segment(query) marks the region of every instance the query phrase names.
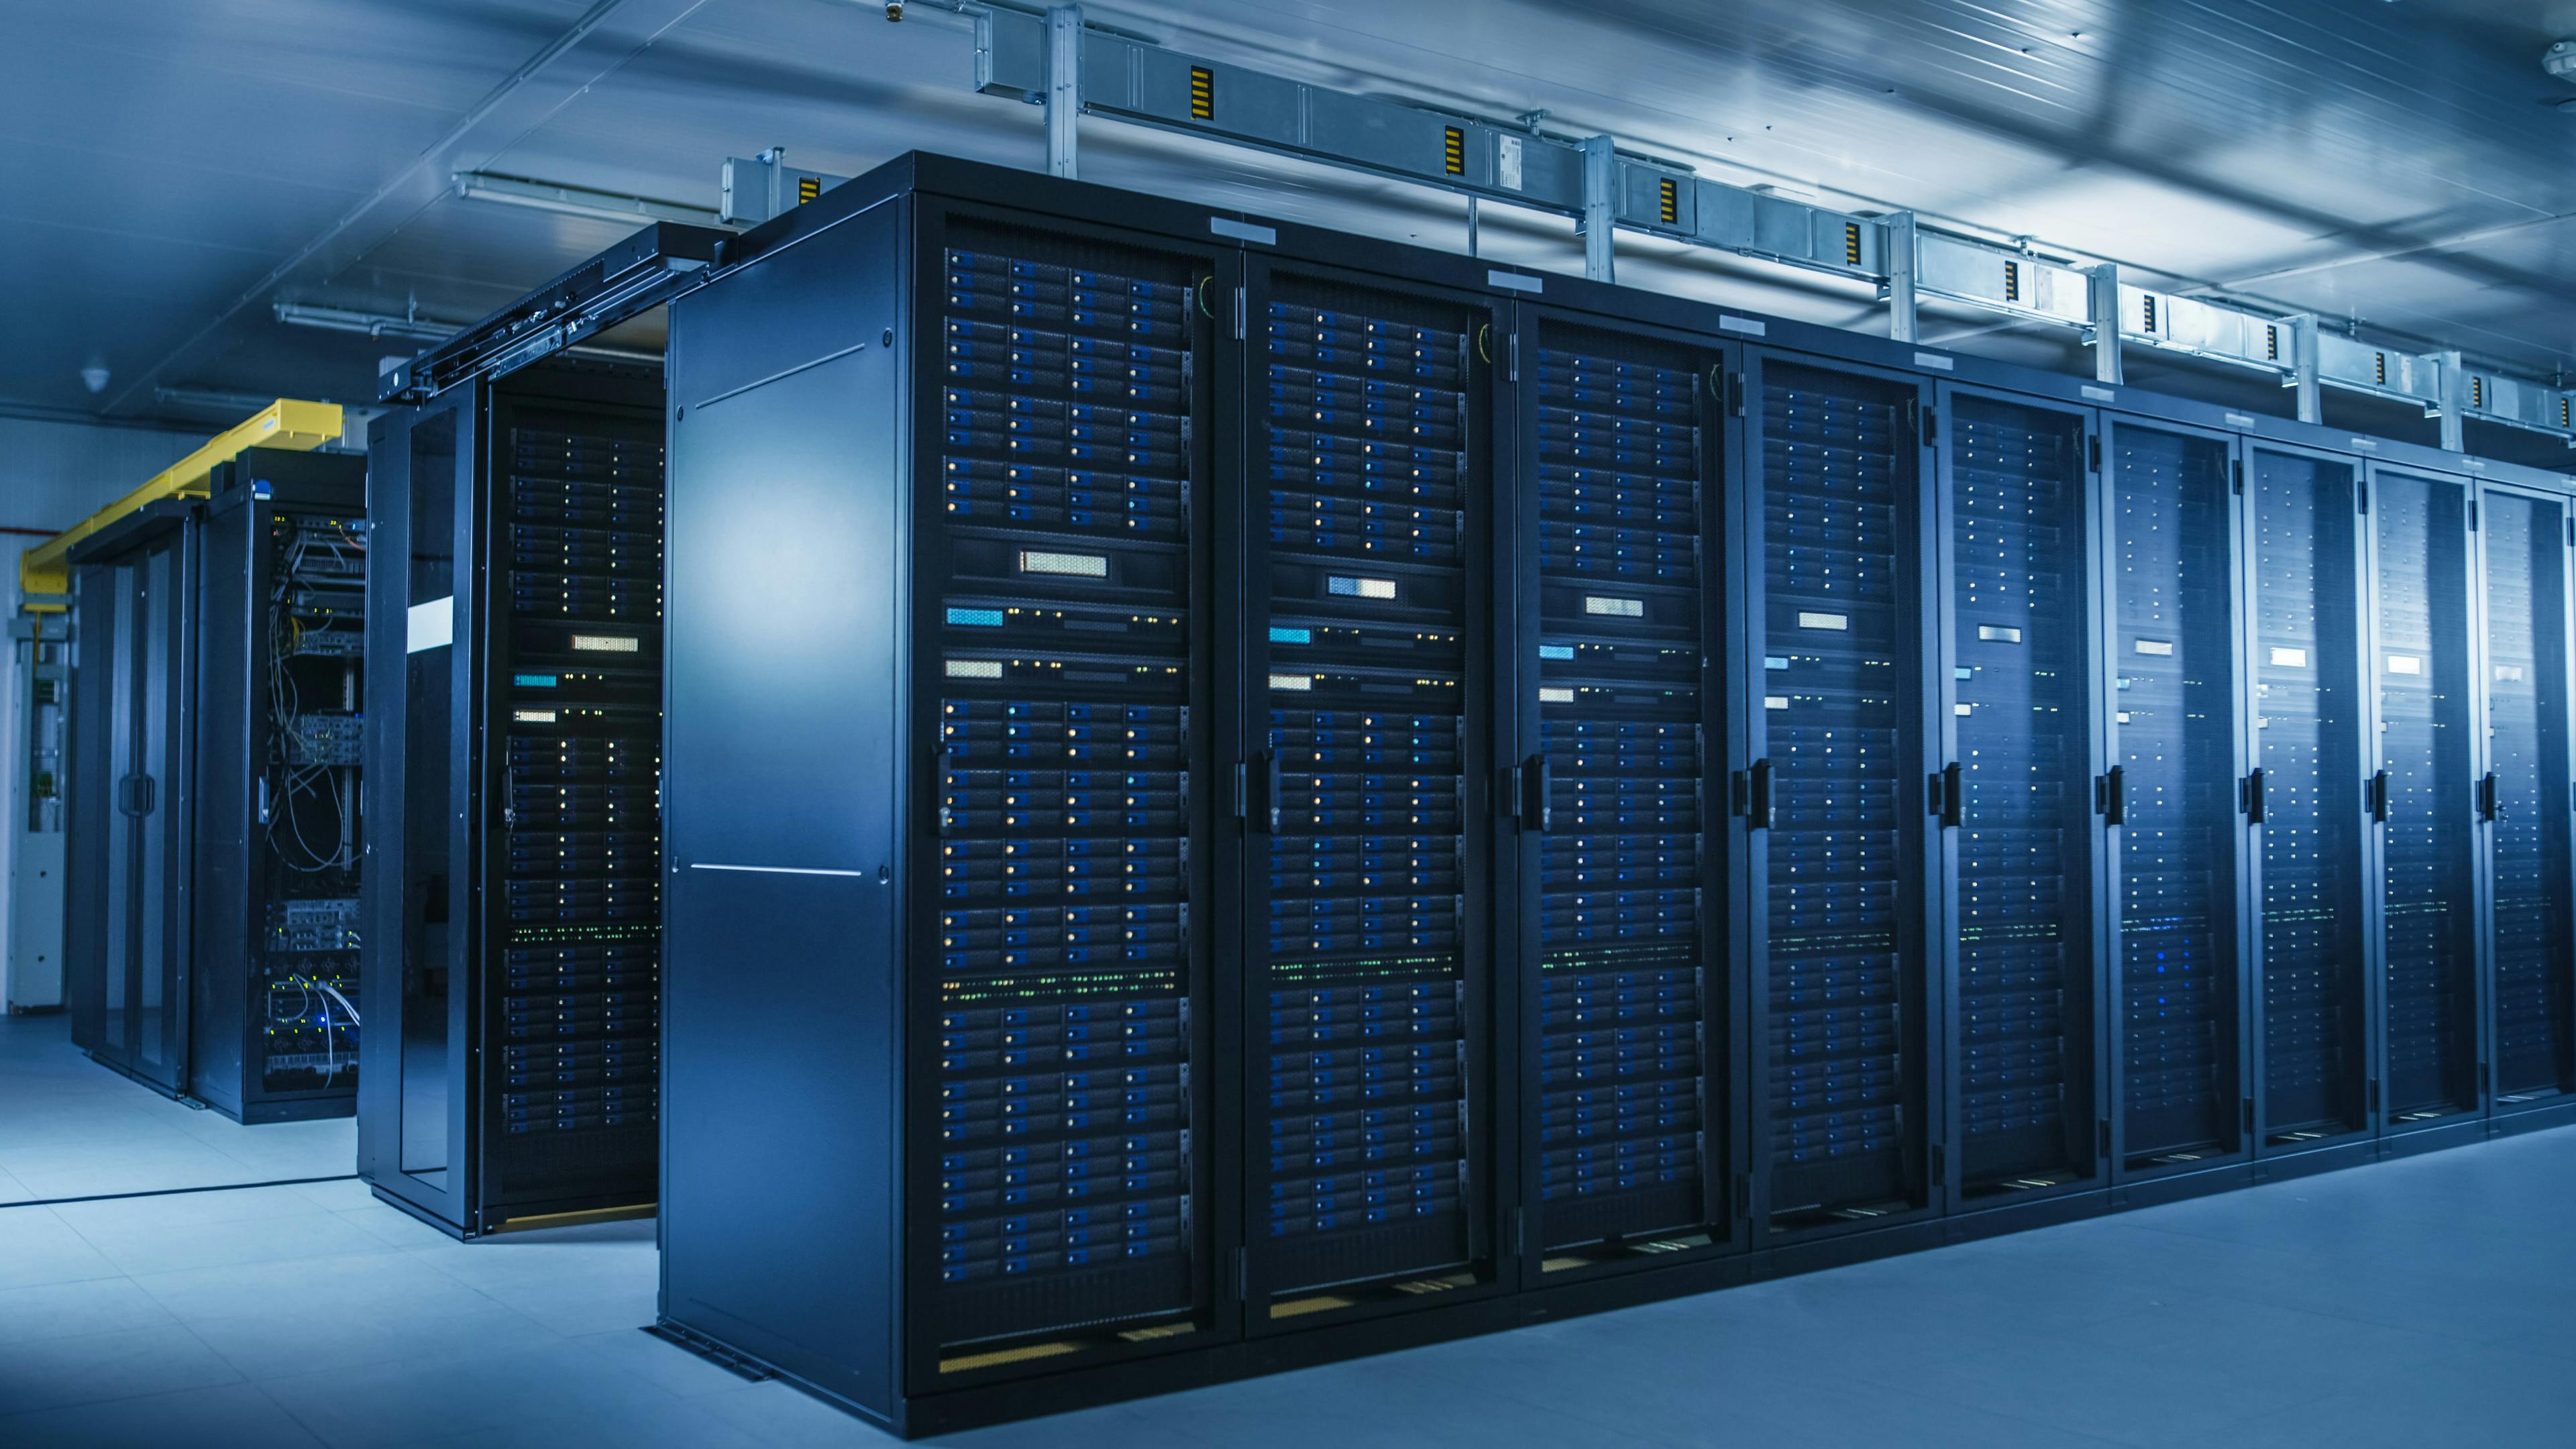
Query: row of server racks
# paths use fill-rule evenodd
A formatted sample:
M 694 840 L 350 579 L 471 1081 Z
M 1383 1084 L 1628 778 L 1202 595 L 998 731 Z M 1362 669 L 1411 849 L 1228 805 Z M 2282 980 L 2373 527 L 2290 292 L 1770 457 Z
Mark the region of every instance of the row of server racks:
M 771 1369 L 911 1434 L 1576 1312 L 2555 1123 L 2576 1100 L 2568 489 L 2558 477 L 1648 294 L 916 155 L 730 242 L 713 280 L 671 304 L 661 1160 L 664 1332 Z
M 97 1061 L 167 1095 L 198 1101 L 246 1124 L 350 1115 L 357 1087 L 361 1027 L 358 976 L 366 540 L 365 460 L 354 456 L 253 448 L 213 468 L 206 496 L 157 501 L 82 540 L 70 557 L 78 644 L 71 674 L 65 966 L 72 1039 Z
M 562 361 L 458 386 L 429 406 L 393 411 L 371 422 L 370 697 L 380 704 L 364 748 L 378 795 L 367 817 L 362 980 L 370 1023 L 358 1102 L 358 1171 L 377 1197 L 458 1238 L 650 1211 L 656 1192 L 659 1051 L 663 431 L 660 375 L 649 368 Z

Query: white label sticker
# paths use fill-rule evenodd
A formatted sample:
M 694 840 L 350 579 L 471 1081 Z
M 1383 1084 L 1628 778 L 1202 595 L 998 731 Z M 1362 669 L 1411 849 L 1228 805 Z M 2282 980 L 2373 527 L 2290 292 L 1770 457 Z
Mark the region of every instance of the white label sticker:
M 1488 286 L 1536 294 L 1543 292 L 1544 284 L 1542 278 L 1497 270 L 1488 270 Z
M 1954 705 L 1954 714 L 1963 717 L 1971 715 L 1974 709 L 1974 705 L 1970 703 L 1959 703 Z
M 634 636 L 618 636 L 583 634 L 573 634 L 570 639 L 570 646 L 574 651 L 634 654 L 640 652 L 640 640 Z
M 406 622 L 407 654 L 451 645 L 452 641 L 454 602 L 452 595 L 408 608 Z
M 2392 674 L 2399 674 L 2420 676 L 2422 672 L 2422 661 L 2420 657 L 2404 655 L 2388 655 L 2387 660 L 2387 671 Z
M 1328 576 L 1328 594 L 1335 596 L 1392 600 L 1397 597 L 1395 581 L 1389 579 Z
M 522 709 L 514 711 L 514 721 L 522 723 L 557 723 L 557 712 L 553 710 Z
M 1523 188 L 1523 155 L 1521 138 L 1507 134 L 1497 137 L 1497 184 L 1506 190 L 1519 191 Z
M 2107 402 L 2115 400 L 2116 394 L 2113 389 L 2087 384 L 2079 385 L 2079 394 L 2090 401 Z
M 1796 617 L 1799 628 L 1833 631 L 1847 631 L 1849 627 L 1847 616 L 1839 613 L 1800 611 Z
M 2269 650 L 2269 661 L 2272 666 L 2291 668 L 2307 668 L 2308 656 L 2305 649 L 2275 646 Z
M 1765 656 L 1765 670 L 1784 671 L 1791 667 L 1791 662 L 1787 657 L 1779 656 Z
M 2248 427 L 2253 426 L 2256 420 L 2253 416 L 2234 412 L 2228 412 L 2224 414 L 2225 421 L 2231 425 L 2239 427 Z
M 2135 641 L 2135 650 L 2138 654 L 2151 656 L 2168 657 L 2174 655 L 2175 647 L 2171 641 L 2156 640 L 2141 638 Z
M 1721 330 L 1759 337 L 1767 335 L 1767 324 L 1757 320 L 1721 315 L 1719 323 Z
M 1039 551 L 1022 551 L 1019 555 L 1019 569 L 1024 573 L 1105 579 L 1108 572 L 1108 560 L 1105 556 Z
M 945 672 L 948 678 L 998 679 L 1003 676 L 1003 667 L 999 661 L 950 659 L 946 663 Z
M 2494 679 L 2499 682 L 2522 682 L 2525 676 L 2523 667 L 2516 665 L 2499 665 L 2494 667 Z
M 1954 361 L 1950 358 L 1939 354 L 1918 351 L 1914 355 L 1914 364 L 1919 367 L 1943 371 L 1950 371 L 1954 369 Z
M 1765 709 L 1770 710 L 1785 710 L 1789 708 L 1790 702 L 1787 696 L 1765 696 Z
M 1307 675 L 1287 674 L 1271 674 L 1269 678 L 1269 687 L 1274 690 L 1297 691 L 1312 691 L 1312 677 Z
M 2125 711 L 2116 712 L 2115 720 L 2119 724 L 2125 725 L 2131 723 L 2131 717 L 2129 712 Z
M 1237 221 L 1213 216 L 1210 220 L 1210 230 L 1214 234 L 1263 245 L 1274 245 L 1276 241 L 1275 227 Z
M 2355 436 L 2350 439 L 2351 444 L 2356 447 L 2375 451 L 2379 447 L 2377 439 Z
M 1588 615 L 1634 618 L 1643 618 L 1643 600 L 1600 596 L 1586 596 L 1585 608 Z
M 1539 691 L 1539 698 L 1542 703 L 1560 703 L 1569 704 L 1575 702 L 1575 691 L 1569 688 L 1553 687 L 1542 687 Z
M 2022 630 L 2017 627 L 1988 625 L 1980 625 L 1978 631 L 1978 638 L 1985 642 L 2003 642 L 2017 644 L 2023 642 Z

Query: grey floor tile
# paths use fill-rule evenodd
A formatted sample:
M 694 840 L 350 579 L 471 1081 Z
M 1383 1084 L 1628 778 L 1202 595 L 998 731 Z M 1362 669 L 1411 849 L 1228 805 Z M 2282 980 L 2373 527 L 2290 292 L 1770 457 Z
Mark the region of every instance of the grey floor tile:
M 247 1218 L 236 1221 L 159 1226 L 75 1227 L 99 1252 L 128 1274 L 143 1276 L 176 1271 L 272 1263 L 293 1260 L 396 1252 L 385 1240 L 324 1211 L 302 1211 L 290 1216 Z
M 321 1449 L 321 1443 L 264 1393 L 248 1384 L 234 1384 L 0 1417 L 0 1444 L 47 1449 Z
M 315 1309 L 294 1313 L 271 1312 L 194 1320 L 188 1326 L 246 1377 L 259 1382 L 322 1370 L 391 1365 L 473 1351 L 556 1347 L 562 1336 L 511 1309 L 486 1300 L 478 1304 L 448 1303 L 432 1310 L 413 1303 L 397 1311 L 334 1312 Z
M 320 1215 L 328 1210 L 283 1186 L 180 1192 L 53 1205 L 53 1212 L 85 1235 L 129 1235 L 169 1229 L 282 1217 Z
M 0 1290 L 0 1355 L 11 1344 L 34 1339 L 76 1336 L 172 1324 L 178 1321 L 164 1307 L 128 1278 L 117 1276 Z
M 261 1387 L 333 1449 L 371 1449 L 435 1436 L 460 1434 L 544 1419 L 579 1420 L 637 1408 L 667 1411 L 685 1402 L 637 1377 L 600 1363 L 559 1342 L 536 1347 L 507 1347 L 264 1380 Z
M 2278 1449 L 2282 1446 L 2331 1446 L 2335 1449 L 2414 1449 L 2434 1445 L 2476 1445 L 2483 1449 L 2562 1449 L 2576 1441 L 2576 1378 L 2567 1373 L 2563 1358 L 2487 1347 L 2406 1373 L 2394 1367 L 2367 1393 L 2325 1398 L 2256 1419 L 2229 1430 L 2231 1443 L 2247 1449 Z
M 400 1449 L 559 1449 L 579 1445 L 613 1445 L 620 1449 L 766 1449 L 763 1441 L 686 1403 L 615 1405 L 576 1415 L 550 1415 L 404 1443 Z
M 184 1322 L 201 1322 L 253 1314 L 278 1316 L 434 1313 L 479 1310 L 495 1301 L 407 1254 L 378 1250 L 350 1257 L 302 1259 L 241 1266 L 195 1269 L 136 1277 L 135 1282 Z
M 0 1207 L 0 1289 L 119 1276 L 118 1268 L 47 1206 Z
M 30 1339 L 11 1344 L 0 1358 L 0 1414 L 20 1413 L 84 1403 L 134 1398 L 241 1381 L 242 1376 L 182 1325 L 169 1323 L 111 1332 Z
M 685 1398 L 750 1390 L 755 1384 L 699 1355 L 645 1333 L 638 1326 L 574 1337 L 567 1341 L 577 1350 L 603 1364 L 640 1377 L 675 1396 Z

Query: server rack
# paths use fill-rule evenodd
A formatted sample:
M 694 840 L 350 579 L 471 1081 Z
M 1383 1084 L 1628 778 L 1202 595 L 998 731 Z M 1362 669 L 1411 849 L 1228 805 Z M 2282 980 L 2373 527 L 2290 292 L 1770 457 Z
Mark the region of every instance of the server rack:
M 263 1122 L 347 1115 L 354 1110 L 360 1041 L 357 915 L 365 631 L 365 460 L 356 456 L 252 449 L 216 469 L 198 522 L 202 563 L 193 805 L 195 897 L 188 1092 L 240 1122 Z
M 2245 816 L 2257 835 L 2252 857 L 2259 910 L 2251 972 L 2260 983 L 2253 1030 L 2256 1150 L 2266 1156 L 2311 1148 L 2374 1130 L 2379 1086 L 2375 1058 L 2376 906 L 2364 888 L 2375 867 L 2370 836 L 2380 787 L 2362 763 L 2369 721 L 2363 671 L 2366 613 L 2363 516 L 2369 497 L 2357 460 L 2274 446 L 2249 447 L 2245 479 L 2253 747 L 2244 793 Z
M 1733 423 L 1727 404 L 1738 349 L 1706 335 L 1525 306 L 1509 339 L 1508 371 L 1518 385 L 1518 514 L 1500 556 L 1517 571 L 1517 626 L 1504 676 L 1519 735 L 1504 755 L 1503 862 L 1516 871 L 1520 1071 L 1522 1276 L 1531 1283 L 1564 1281 L 1722 1255 L 1741 1241 L 1734 992 L 1728 941 L 1727 727 L 1724 488 Z
M 77 705 L 74 765 L 87 788 L 73 797 L 70 980 L 75 1040 L 100 1061 L 161 1092 L 196 1099 L 246 1124 L 347 1114 L 356 1082 L 357 737 L 364 711 L 356 673 L 363 643 L 364 461 L 353 457 L 252 448 L 211 470 L 206 499 L 166 499 L 87 539 L 74 552 L 76 594 L 91 652 L 73 674 Z
M 2476 787 L 2484 693 L 2477 686 L 2477 590 L 2470 568 L 2476 540 L 2472 489 L 2459 477 L 2374 464 L 2369 471 L 2375 611 L 2367 666 L 2376 685 L 2378 758 L 2372 763 L 2370 811 L 2379 835 L 2382 974 L 2381 1131 L 2394 1138 L 2469 1122 L 2484 1103 L 2485 983 L 2479 927 L 2487 880 L 2480 866 Z
M 2476 806 L 2485 828 L 2492 899 L 2490 935 L 2492 1008 L 2490 1089 L 2499 1119 L 2545 1106 L 2576 1088 L 2576 933 L 2570 930 L 2571 882 L 2569 745 L 2570 525 L 2566 500 L 2487 486 L 2477 500 L 2484 613 L 2487 743 Z
M 1952 926 L 1944 932 L 1952 1101 L 1942 1138 L 1957 1156 L 1949 1185 L 1961 1209 L 2006 1205 L 2102 1182 L 2108 1150 L 2095 1129 L 2106 1094 L 2099 963 L 2107 959 L 2108 885 L 2095 783 L 2106 771 L 2093 582 L 2104 554 L 2098 490 L 2102 432 L 2094 411 L 1952 384 L 1942 390 L 1939 582 L 1935 592 L 1944 652 L 1939 706 L 1941 776 L 1928 784 L 1945 844 L 1943 867 Z
M 2437 597 L 2476 576 L 2386 476 L 2449 477 L 2438 453 L 1736 313 L 927 157 L 910 157 L 731 244 L 712 284 L 674 303 L 670 963 L 663 1332 L 768 1366 L 907 1433 L 1173 1387 L 2082 1215 L 2448 1140 L 2391 1095 L 2417 1016 L 2400 999 L 2401 821 L 2461 807 L 2455 725 L 2402 729 L 2401 575 Z M 2491 800 L 2516 749 L 2533 828 L 2497 853 L 2522 865 L 2526 916 L 2567 909 L 2567 716 L 2565 489 L 2493 463 L 2457 498 L 2474 547 L 2524 558 L 2460 609 L 2428 611 L 2430 678 L 2527 686 L 2525 702 L 2420 706 L 2494 734 L 2468 762 Z M 2568 971 L 2535 951 L 2512 1009 L 2525 1077 L 2564 1061 Z M 2488 1131 L 2555 1121 L 2564 1089 L 2545 1086 L 2461 1118 Z M 1356 740 L 1313 698 L 1380 686 Z M 1603 836 L 1644 881 L 1579 890 Z M 2500 498 L 2534 511 L 2516 542 L 2464 516 Z M 1116 797 L 1103 815 L 1100 722 L 1115 708 Z M 2438 1058 L 2473 1051 L 2436 984 Z M 1673 858 L 1695 843 L 1702 893 L 1684 914 Z M 1344 812 L 1406 829 L 1339 844 Z M 2496 935 L 2498 914 L 2423 885 Z M 2420 974 L 2456 981 L 2456 945 Z
M 2101 785 L 2103 811 L 2114 833 L 2115 944 L 2113 957 L 2118 1111 L 2109 1128 L 2116 1181 L 2191 1171 L 2246 1154 L 2255 1116 L 2247 1066 L 2246 819 L 2249 807 L 2244 651 L 2239 442 L 2223 433 L 2124 416 L 2106 418 L 2106 481 L 2112 550 L 2106 617 L 2114 750 Z
M 359 1170 L 379 1197 L 459 1237 L 581 1215 L 642 1211 L 655 1200 L 659 988 L 660 598 L 662 471 L 659 379 L 642 370 L 579 363 L 480 380 L 371 426 L 370 717 L 364 751 L 376 798 L 364 821 L 370 869 L 361 903 L 365 999 L 377 1025 L 361 1042 Z
M 161 1092 L 180 1095 L 187 1082 L 192 901 L 193 897 L 188 750 L 195 723 L 194 606 L 200 557 L 192 504 L 165 499 L 85 539 L 71 556 L 73 605 L 81 634 L 72 675 L 72 725 L 66 756 L 72 787 L 66 846 L 65 982 L 72 1040 L 95 1060 Z
M 1848 1230 L 1938 1209 L 1943 1199 L 1929 1160 L 1941 1037 L 1932 1027 L 1933 835 L 1918 801 L 1930 769 L 1927 672 L 1940 649 L 1926 597 L 1934 537 L 1925 455 L 1932 386 L 1919 378 L 1756 351 L 1745 363 L 1737 570 L 1749 763 L 1730 784 L 1744 793 L 1750 908 L 1744 940 L 1760 1110 L 1753 1119 L 1753 1214 L 1769 1235 Z

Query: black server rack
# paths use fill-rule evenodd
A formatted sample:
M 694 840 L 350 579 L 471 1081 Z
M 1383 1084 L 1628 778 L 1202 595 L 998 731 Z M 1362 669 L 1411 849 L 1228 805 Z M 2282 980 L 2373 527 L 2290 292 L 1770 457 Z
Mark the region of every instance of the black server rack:
M 2487 756 L 2478 791 L 2478 808 L 2487 830 L 2492 886 L 2492 1089 L 2498 1113 L 2528 1109 L 2576 1089 L 2576 922 L 2572 922 L 2569 749 L 2569 506 L 2560 500 L 2488 488 L 2479 503 L 2485 595 Z
M 637 370 L 585 364 L 540 368 L 456 388 L 433 405 L 381 418 L 371 431 L 370 714 L 365 751 L 376 800 L 364 819 L 370 868 L 361 905 L 365 1001 L 377 1024 L 362 1041 L 359 1170 L 380 1197 L 458 1236 L 649 1207 L 655 1196 L 659 1002 L 662 452 L 659 379 Z
M 1494 709 L 1489 569 L 1494 308 L 1487 302 L 1358 285 L 1331 273 L 1270 263 L 1250 277 L 1249 480 L 1267 526 L 1247 530 L 1244 745 L 1260 766 L 1262 814 L 1248 833 L 1245 961 L 1247 1232 L 1244 1290 L 1257 1331 L 1367 1304 L 1472 1289 L 1495 1275 L 1492 1058 L 1496 986 L 1485 893 L 1489 844 L 1473 823 L 1487 812 Z
M 1929 1158 L 1933 1046 L 1926 816 L 1919 803 L 1927 771 L 1924 670 L 1937 645 L 1922 600 L 1929 579 L 1923 419 L 1932 398 L 1926 383 L 1759 354 L 1747 365 L 1742 551 L 1751 762 L 1741 783 L 1751 835 L 1749 935 L 1758 1110 L 1754 1119 L 1755 1209 L 1770 1234 L 1872 1225 L 1934 1205 Z
M 358 456 L 253 449 L 215 470 L 201 520 L 195 783 L 192 792 L 195 892 L 189 1093 L 239 1121 L 260 1122 L 349 1115 L 354 1109 L 360 1036 L 357 927 L 365 629 L 365 460 Z
M 357 1081 L 358 738 L 364 713 L 358 675 L 363 644 L 364 460 L 351 456 L 252 448 L 211 470 L 205 498 L 163 500 L 83 541 L 73 553 L 88 661 L 75 669 L 77 791 L 72 833 L 70 973 L 75 1039 L 100 1060 L 159 1090 L 200 1101 L 246 1124 L 348 1114 Z
M 173 498 L 150 505 L 83 540 L 71 554 L 73 606 L 79 630 L 71 681 L 72 722 L 65 760 L 72 784 L 66 835 L 65 995 L 73 1041 L 98 1061 L 166 1094 L 186 1091 L 192 902 L 189 748 L 196 720 L 194 640 L 199 553 L 194 504 Z
M 2253 1114 L 2243 1029 L 2245 748 L 2239 641 L 2238 444 L 2223 436 L 2117 418 L 2106 431 L 2112 543 L 2109 626 L 2115 749 L 2103 782 L 2105 814 L 2115 828 L 2117 1116 L 2112 1124 L 2116 1169 L 2123 1177 L 2191 1167 L 2243 1151 Z
M 2376 613 L 2368 669 L 2376 684 L 2379 751 L 2371 772 L 2370 812 L 2380 832 L 2382 948 L 2385 964 L 2381 1090 L 2384 1132 L 2397 1133 L 2461 1119 L 2480 1108 L 2483 1029 L 2478 908 L 2483 894 L 2475 800 L 2478 708 L 2468 488 L 2455 478 L 2375 466 L 2370 472 Z
M 2246 465 L 2252 641 L 2253 764 L 2246 787 L 2247 818 L 2255 825 L 2259 910 L 2255 963 L 2259 1149 L 2283 1152 L 2370 1130 L 2376 1109 L 2370 991 L 2375 978 L 2364 884 L 2369 865 L 2366 825 L 2377 784 L 2364 778 L 2365 701 L 2362 693 L 2363 595 L 2360 464 L 2350 460 L 2255 446 Z
M 1539 1279 L 1657 1263 L 1723 1248 L 1737 1239 L 1726 890 L 1722 868 L 1724 721 L 1721 501 L 1726 470 L 1728 348 L 1699 337 L 1606 327 L 1582 317 L 1537 313 L 1513 335 L 1520 359 L 1518 535 L 1537 547 L 1516 551 L 1522 607 L 1514 690 L 1521 733 L 1507 766 L 1518 845 L 1520 957 L 1521 1076 L 1523 1241 Z
M 2095 1126 L 2101 1095 L 2097 962 L 2103 909 L 2095 878 L 2102 854 L 2094 797 L 2101 711 L 2095 706 L 2094 560 L 2099 554 L 2095 499 L 2100 435 L 2089 413 L 1952 387 L 1946 392 L 1941 486 L 1946 746 L 1942 776 L 1930 789 L 1946 842 L 1950 1062 L 1954 1084 L 1948 1128 L 1961 1207 L 1996 1205 L 2099 1180 L 2104 1164 Z
M 2555 1117 L 2576 1072 L 2567 493 L 2523 469 L 2455 479 L 2432 450 L 2346 436 L 1831 331 L 917 155 L 731 241 L 707 282 L 672 301 L 663 1278 L 663 1336 L 765 1366 L 907 1434 L 1210 1381 L 2230 1186 Z M 471 573 L 418 546 L 379 608 L 448 601 Z M 417 784 L 376 812 L 383 838 L 452 840 Z M 478 685 L 443 663 L 418 698 Z M 444 900 L 415 870 L 397 901 Z

